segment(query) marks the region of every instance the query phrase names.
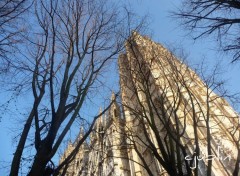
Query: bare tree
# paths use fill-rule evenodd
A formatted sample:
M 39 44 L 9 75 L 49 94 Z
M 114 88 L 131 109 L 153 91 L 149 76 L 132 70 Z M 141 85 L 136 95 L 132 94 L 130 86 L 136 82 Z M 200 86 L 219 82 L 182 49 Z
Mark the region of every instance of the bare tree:
M 214 35 L 219 43 L 221 48 L 226 52 L 230 52 L 233 56 L 232 62 L 238 61 L 240 57 L 240 47 L 239 43 L 240 39 L 238 33 L 239 35 L 239 26 L 240 20 L 237 14 L 239 13 L 240 6 L 240 2 L 237 0 L 204 0 L 184 0 L 181 7 L 177 11 L 173 13 L 175 17 L 179 18 L 182 22 L 183 26 L 188 28 L 192 32 L 196 32 L 195 35 L 194 40 L 205 36 Z
M 12 55 L 13 50 L 20 41 L 21 39 L 21 35 L 23 35 L 24 29 L 23 24 L 19 24 L 24 20 L 20 20 L 22 19 L 22 15 L 31 5 L 31 3 L 27 0 L 2 0 L 0 3 L 0 55 L 2 64 L 10 64 L 6 62 L 10 62 L 9 58 L 8 58 L 11 53 Z
M 220 154 L 224 157 L 231 156 L 231 162 L 219 162 L 224 172 L 230 174 L 237 175 L 239 171 L 238 165 L 239 161 L 239 138 L 238 115 L 231 109 L 226 101 L 212 92 L 222 86 L 222 82 L 216 82 L 217 68 L 210 77 L 205 77 L 203 81 L 189 68 L 163 47 L 152 42 L 148 39 L 135 35 L 135 38 L 127 44 L 128 59 L 123 55 L 120 61 L 121 81 L 123 106 L 127 115 L 126 120 L 129 143 L 138 156 L 134 161 L 141 162 L 148 175 L 152 175 L 168 173 L 170 175 L 193 175 L 211 175 L 213 172 L 212 164 L 219 164 L 217 160 L 210 159 L 214 155 L 220 146 L 224 151 Z M 223 147 L 228 143 L 234 146 L 231 153 L 229 148 Z M 160 164 L 159 170 L 155 174 L 157 166 Z M 196 157 L 202 157 L 201 162 Z M 227 133 L 228 137 L 224 136 L 223 133 Z M 221 136 L 221 140 L 217 139 Z
M 21 162 L 24 157 L 23 152 L 33 129 L 34 137 L 31 142 L 30 146 L 34 146 L 36 152 L 30 158 L 31 165 L 28 175 L 43 175 L 49 172 L 48 164 L 52 162 L 51 159 L 56 153 L 64 138 L 73 124 L 79 116 L 80 111 L 86 101 L 87 95 L 97 87 L 100 83 L 99 76 L 108 63 L 115 58 L 120 51 L 122 51 L 127 32 L 125 32 L 125 16 L 121 14 L 119 9 L 107 1 L 89 0 L 77 1 L 79 0 L 56 0 L 48 2 L 40 0 L 35 3 L 36 29 L 33 34 L 32 38 L 28 38 L 28 48 L 29 54 L 23 53 L 24 58 L 17 61 L 16 69 L 20 69 L 25 73 L 27 82 L 31 87 L 34 102 L 31 110 L 27 118 L 18 143 L 11 167 L 11 171 L 10 175 L 18 175 Z M 91 127 L 89 131 L 83 139 L 79 141 L 78 148 L 90 133 Z M 66 164 L 74 157 L 74 151 L 67 159 Z M 61 165 L 58 170 L 65 165 Z

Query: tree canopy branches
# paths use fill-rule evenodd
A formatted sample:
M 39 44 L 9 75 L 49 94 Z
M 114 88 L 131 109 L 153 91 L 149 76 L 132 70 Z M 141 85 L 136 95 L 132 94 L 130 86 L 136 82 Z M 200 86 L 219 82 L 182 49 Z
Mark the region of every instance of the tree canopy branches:
M 0 1 L 0 57 L 5 59 L 10 52 L 13 46 L 14 46 L 18 43 L 20 39 L 19 37 L 20 33 L 24 31 L 23 27 L 19 27 L 19 23 L 20 15 L 24 13 L 24 12 L 32 5 L 28 3 L 28 0 L 4 0 Z
M 188 1 L 184 0 L 181 7 L 175 12 L 173 12 L 173 15 L 181 20 L 181 24 L 195 34 L 194 36 L 194 40 L 205 36 L 214 35 L 222 50 L 229 53 L 233 56 L 232 61 L 233 62 L 240 60 L 240 42 L 239 31 L 240 33 L 239 27 L 240 19 L 238 15 L 240 8 L 240 0 L 192 0 Z
M 125 14 L 122 14 L 117 5 L 107 0 L 100 1 L 96 0 L 55 0 L 47 2 L 43 0 L 34 2 L 33 23 L 36 27 L 33 33 L 27 38 L 25 58 L 17 58 L 16 70 L 27 75 L 27 83 L 18 82 L 29 87 L 32 92 L 33 104 L 25 123 L 12 162 L 10 175 L 14 176 L 18 174 L 22 160 L 25 147 L 29 137 L 33 130 L 34 134 L 31 139 L 31 143 L 35 148 L 35 155 L 30 157 L 31 165 L 28 175 L 43 175 L 46 171 L 47 166 L 55 155 L 71 127 L 75 123 L 80 111 L 86 101 L 89 92 L 94 91 L 98 86 L 98 80 L 101 75 L 104 68 L 117 57 L 118 54 L 123 50 L 125 38 L 128 38 L 128 22 Z M 92 131 L 90 127 L 89 133 Z M 20 80 L 23 78 L 19 76 Z

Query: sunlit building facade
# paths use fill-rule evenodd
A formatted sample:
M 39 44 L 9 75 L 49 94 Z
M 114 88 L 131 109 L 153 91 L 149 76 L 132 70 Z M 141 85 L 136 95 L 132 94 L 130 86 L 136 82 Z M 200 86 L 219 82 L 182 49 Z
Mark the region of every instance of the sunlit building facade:
M 161 45 L 150 40 L 148 37 L 142 36 L 134 32 L 126 43 L 126 53 L 119 56 L 119 64 L 121 99 L 118 104 L 113 93 L 112 98 L 114 102 L 109 110 L 96 121 L 95 126 L 90 138 L 90 142 L 84 144 L 75 158 L 69 165 L 66 175 L 113 176 L 177 175 L 200 175 L 204 176 L 210 173 L 214 176 L 229 176 L 238 173 L 240 156 L 239 149 L 239 116 L 231 107 L 224 98 L 214 93 L 221 84 L 215 80 L 214 74 L 206 78 L 202 79 L 182 61 L 178 59 L 169 51 Z M 74 148 L 74 144 L 69 144 L 60 162 L 62 162 L 69 152 Z

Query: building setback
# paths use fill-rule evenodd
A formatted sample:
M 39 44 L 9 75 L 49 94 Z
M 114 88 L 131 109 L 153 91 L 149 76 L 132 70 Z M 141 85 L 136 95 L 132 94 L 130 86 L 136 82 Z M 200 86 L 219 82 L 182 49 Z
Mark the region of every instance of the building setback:
M 169 51 L 161 45 L 150 40 L 148 37 L 142 36 L 135 32 L 132 35 L 126 42 L 126 53 L 119 56 L 119 65 L 121 96 L 121 103 L 118 105 L 113 93 L 112 98 L 113 103 L 110 109 L 96 121 L 93 132 L 91 134 L 89 143 L 85 142 L 81 147 L 73 161 L 69 164 L 65 175 L 81 176 L 119 176 L 176 175 L 204 175 L 226 176 L 237 175 L 240 160 L 239 137 L 239 116 L 222 97 L 213 92 L 222 84 L 216 82 L 214 75 L 203 80 L 182 61 L 178 59 Z M 73 149 L 75 144 L 70 143 L 68 147 L 61 158 L 60 163 L 64 160 Z M 83 133 L 82 131 L 78 138 L 82 137 Z

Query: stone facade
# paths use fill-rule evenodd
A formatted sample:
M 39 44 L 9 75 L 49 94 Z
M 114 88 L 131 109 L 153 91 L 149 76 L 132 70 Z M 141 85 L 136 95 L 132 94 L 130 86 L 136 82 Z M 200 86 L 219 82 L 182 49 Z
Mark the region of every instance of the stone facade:
M 113 104 L 107 113 L 96 121 L 95 126 L 90 138 L 90 142 L 83 145 L 79 151 L 75 159 L 69 166 L 67 170 L 67 175 L 126 176 L 165 175 L 206 175 L 210 172 L 216 176 L 223 176 L 232 175 L 238 166 L 240 157 L 239 150 L 239 116 L 229 105 L 224 99 L 214 93 L 214 90 L 219 84 L 215 82 L 214 75 L 204 81 L 182 61 L 178 60 L 175 56 L 161 45 L 154 42 L 149 39 L 134 32 L 126 43 L 126 54 L 121 54 L 119 58 L 120 83 L 121 91 L 121 108 L 112 96 Z M 69 144 L 60 162 L 69 154 L 74 146 L 74 144 Z M 82 132 L 79 136 L 81 139 Z

